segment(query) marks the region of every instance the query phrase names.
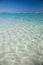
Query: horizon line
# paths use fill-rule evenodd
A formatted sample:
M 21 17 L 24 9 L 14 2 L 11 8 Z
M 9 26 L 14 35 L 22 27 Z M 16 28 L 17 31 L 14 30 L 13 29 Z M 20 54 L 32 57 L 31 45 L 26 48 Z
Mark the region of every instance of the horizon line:
M 43 13 L 43 12 L 0 12 L 0 14 L 6 14 L 9 13 L 7 14 L 16 13 Z

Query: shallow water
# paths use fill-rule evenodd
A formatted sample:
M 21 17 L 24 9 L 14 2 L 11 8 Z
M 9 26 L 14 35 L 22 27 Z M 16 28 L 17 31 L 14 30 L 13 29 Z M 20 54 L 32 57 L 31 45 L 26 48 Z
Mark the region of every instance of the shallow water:
M 18 13 L 20 14 L 0 14 L 0 65 L 39 65 L 40 64 L 41 65 L 41 62 L 43 62 L 43 14 L 37 14 L 31 13 L 27 14 L 29 13 L 25 14 L 21 13 L 23 14 Z

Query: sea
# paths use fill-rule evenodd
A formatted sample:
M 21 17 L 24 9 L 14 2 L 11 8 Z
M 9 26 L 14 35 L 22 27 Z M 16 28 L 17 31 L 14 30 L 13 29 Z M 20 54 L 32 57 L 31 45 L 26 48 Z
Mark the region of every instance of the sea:
M 0 65 L 42 65 L 43 61 L 43 13 L 1 13 L 0 16 Z

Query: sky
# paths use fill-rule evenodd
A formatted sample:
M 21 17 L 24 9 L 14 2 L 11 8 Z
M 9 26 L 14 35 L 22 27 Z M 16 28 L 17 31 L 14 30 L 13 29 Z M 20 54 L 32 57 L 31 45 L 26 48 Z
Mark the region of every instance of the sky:
M 0 0 L 0 12 L 13 12 L 11 13 L 15 12 L 17 13 L 22 12 L 20 13 L 27 12 L 43 12 L 43 0 Z

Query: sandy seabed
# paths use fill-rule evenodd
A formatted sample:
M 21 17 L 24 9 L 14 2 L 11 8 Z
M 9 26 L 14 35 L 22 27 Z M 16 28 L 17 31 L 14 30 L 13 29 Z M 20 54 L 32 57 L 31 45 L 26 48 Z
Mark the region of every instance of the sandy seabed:
M 0 19 L 1 22 L 2 20 L 2 23 L 0 23 L 0 65 L 41 65 L 41 62 L 43 62 L 43 25 L 41 24 L 34 23 L 30 22 L 26 21 L 28 22 L 25 21 L 24 23 L 23 20 L 12 20 L 14 19 L 10 20 L 11 19 L 7 20 L 7 23 L 5 19 Z

